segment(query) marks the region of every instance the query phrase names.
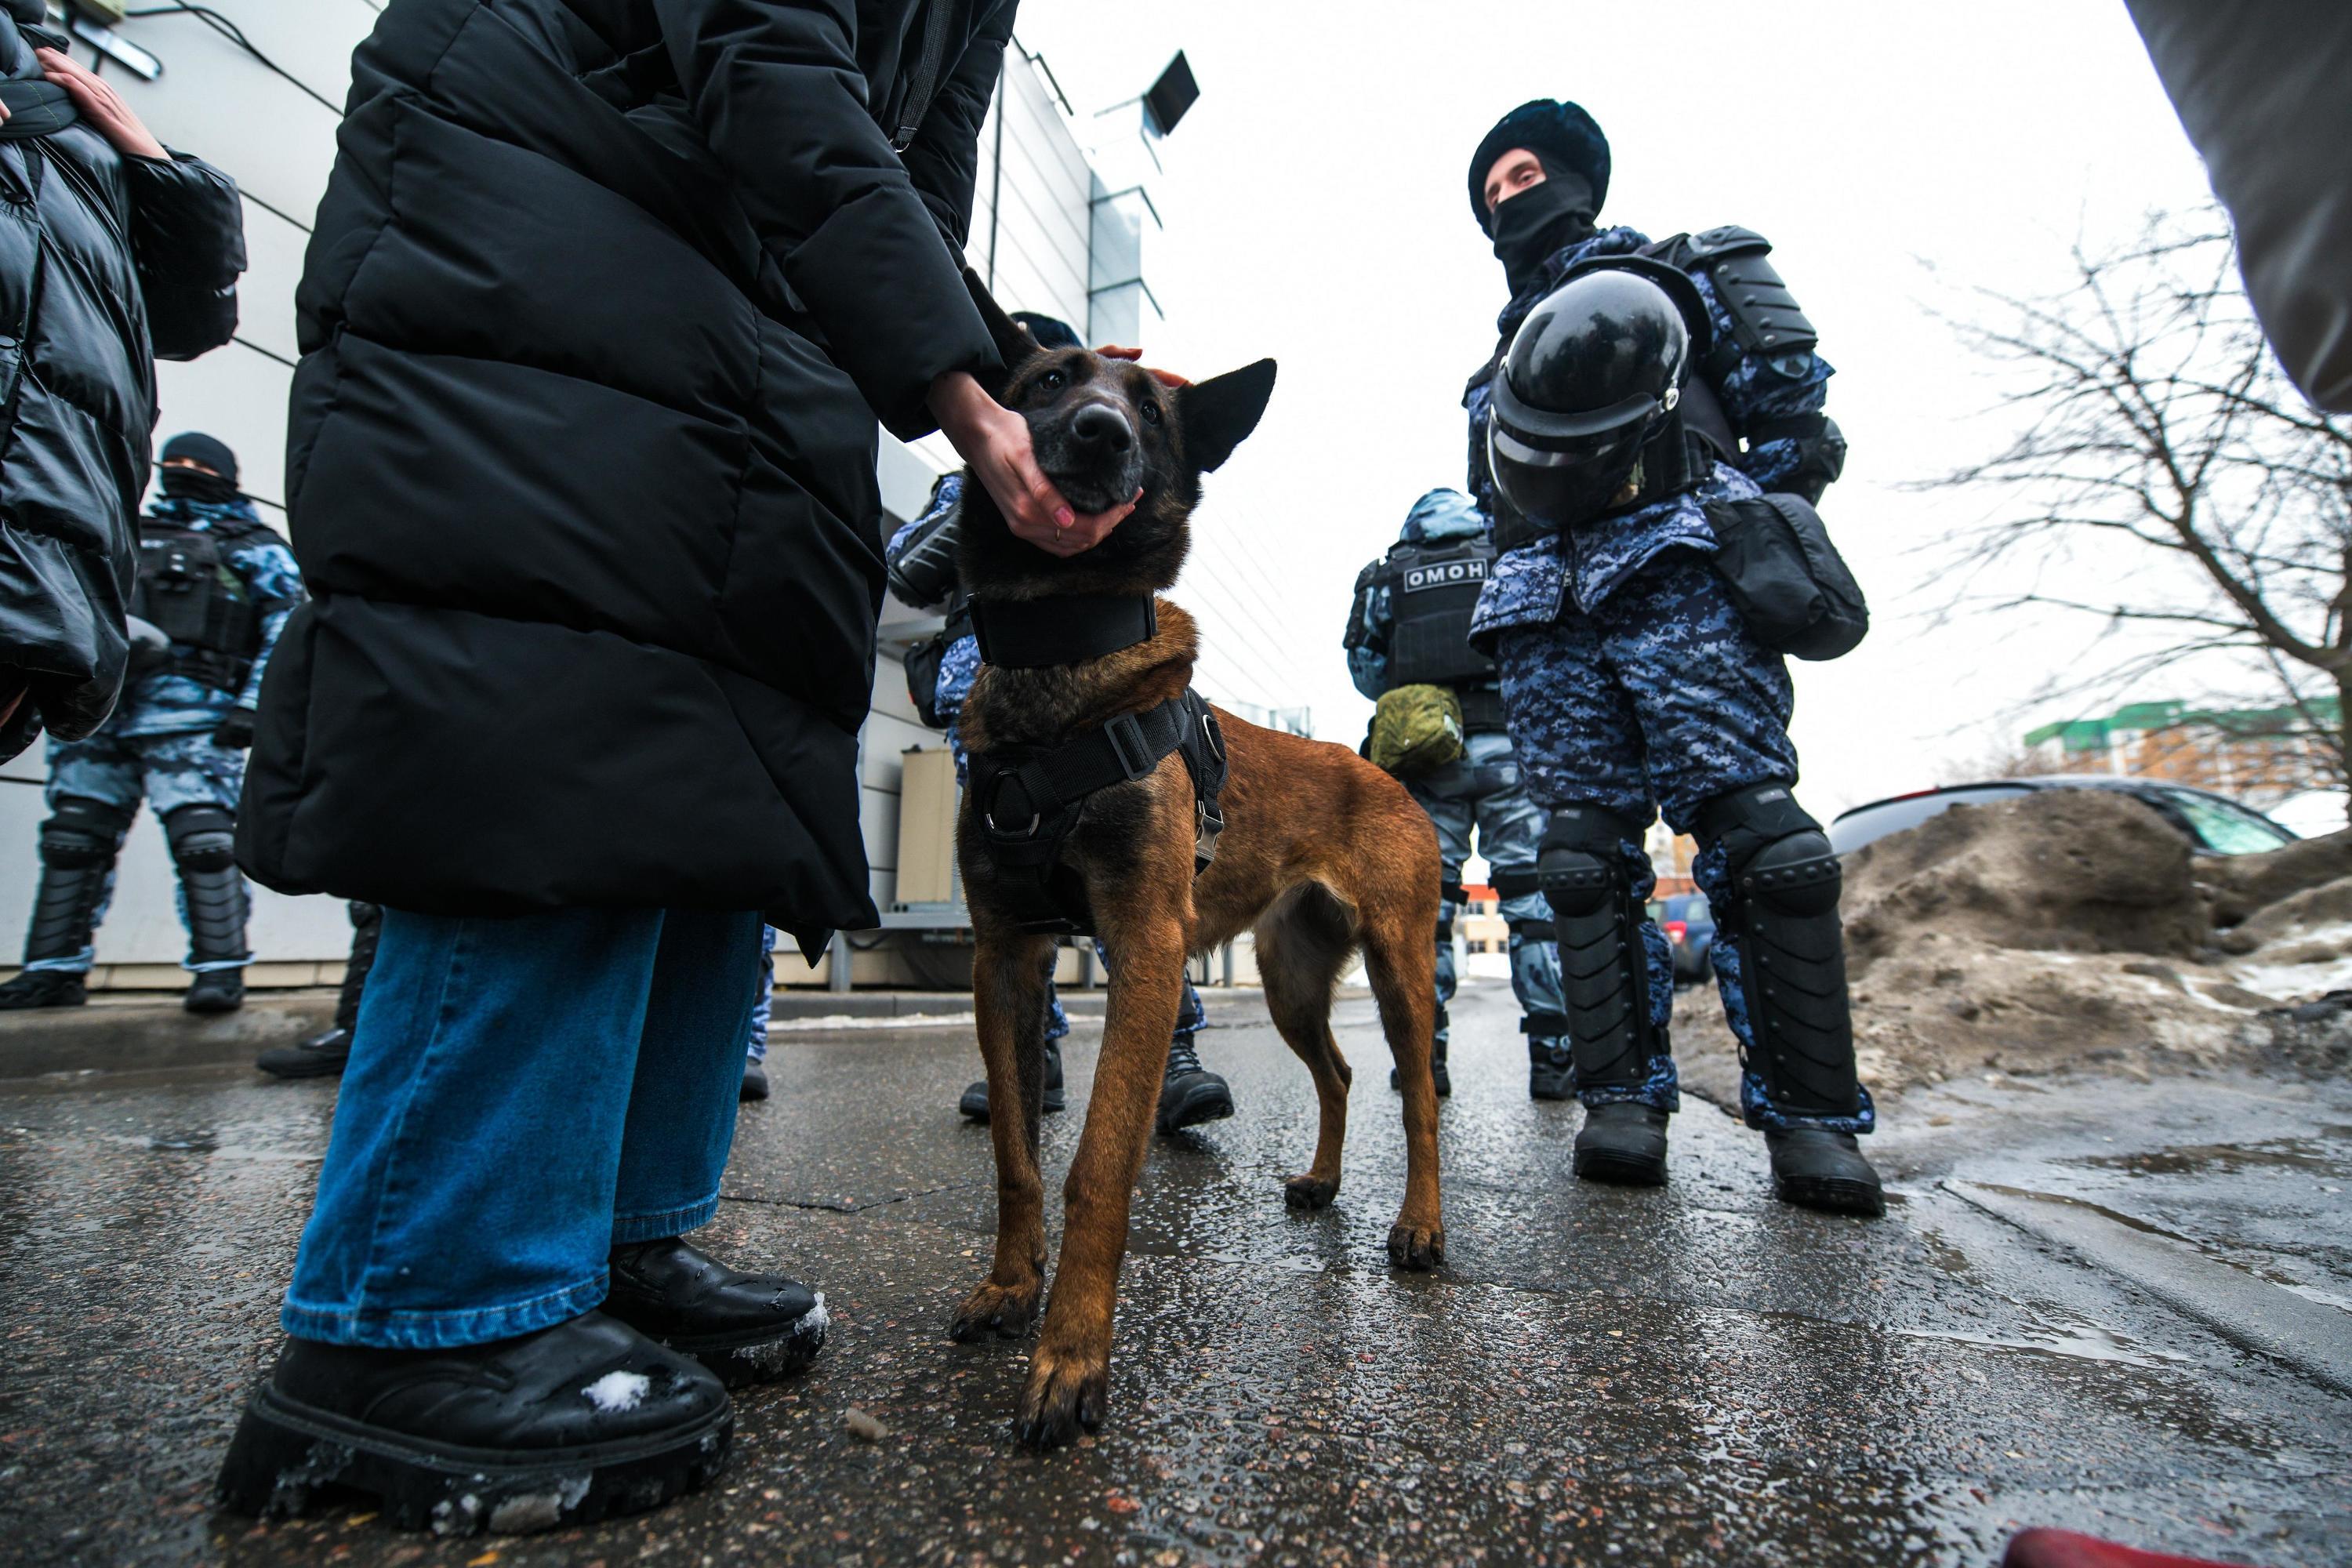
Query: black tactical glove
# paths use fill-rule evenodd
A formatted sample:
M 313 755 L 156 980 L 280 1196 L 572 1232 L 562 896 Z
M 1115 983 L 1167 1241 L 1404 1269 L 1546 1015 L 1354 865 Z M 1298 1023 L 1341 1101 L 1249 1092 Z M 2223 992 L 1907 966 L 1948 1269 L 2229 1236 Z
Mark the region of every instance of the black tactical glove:
M 240 751 L 249 749 L 255 740 L 256 712 L 249 709 L 236 706 L 224 715 L 211 736 L 212 743 L 220 747 Z

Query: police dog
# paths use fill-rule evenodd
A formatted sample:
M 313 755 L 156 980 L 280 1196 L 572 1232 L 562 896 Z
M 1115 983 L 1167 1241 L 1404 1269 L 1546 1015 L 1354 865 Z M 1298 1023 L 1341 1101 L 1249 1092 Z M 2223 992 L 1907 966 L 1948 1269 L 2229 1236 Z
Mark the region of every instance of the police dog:
M 1395 1267 L 1431 1269 L 1444 1258 L 1433 1078 L 1433 931 L 1439 911 L 1441 864 L 1432 824 L 1402 785 L 1348 749 L 1258 727 L 1217 711 L 1229 771 L 1213 860 L 1196 878 L 1196 792 L 1181 756 L 1090 795 L 1058 858 L 1082 884 L 1110 963 L 1108 1017 L 1085 1127 L 1064 1188 L 1065 1227 L 1056 1276 L 1019 1406 L 1016 1432 L 1024 1444 L 1050 1447 L 1099 1425 L 1104 1413 L 1117 1281 L 1188 958 L 1252 930 L 1267 1005 L 1279 1033 L 1313 1074 L 1320 1131 L 1311 1165 L 1284 1184 L 1289 1207 L 1317 1210 L 1338 1194 L 1350 1072 L 1329 1029 L 1334 989 L 1352 952 L 1361 950 L 1402 1088 L 1408 1161 L 1403 1202 L 1386 1245 Z M 1274 385 L 1271 360 L 1197 384 L 1171 385 L 1139 365 L 1082 350 L 1045 352 L 1010 321 L 993 318 L 1011 368 L 1000 400 L 1027 418 L 1040 466 L 1075 508 L 1094 511 L 1142 492 L 1136 510 L 1094 550 L 1063 560 L 1016 539 L 980 485 L 966 487 L 960 563 L 967 590 L 984 605 L 1073 595 L 1144 595 L 1170 589 L 1185 559 L 1202 473 L 1218 467 L 1255 426 Z M 1023 1334 L 1045 1294 L 1045 1237 L 1038 1147 L 1046 990 L 1056 939 L 1023 931 L 982 827 L 983 806 L 966 792 L 958 846 L 975 938 L 974 1006 L 992 1108 L 990 1124 L 998 1174 L 998 1229 L 992 1270 L 958 1311 L 950 1332 L 959 1342 Z M 1162 598 L 1149 639 L 1102 657 L 1042 668 L 984 667 L 961 716 L 967 750 L 1055 744 L 1124 714 L 1142 713 L 1187 690 L 1198 647 L 1194 621 Z

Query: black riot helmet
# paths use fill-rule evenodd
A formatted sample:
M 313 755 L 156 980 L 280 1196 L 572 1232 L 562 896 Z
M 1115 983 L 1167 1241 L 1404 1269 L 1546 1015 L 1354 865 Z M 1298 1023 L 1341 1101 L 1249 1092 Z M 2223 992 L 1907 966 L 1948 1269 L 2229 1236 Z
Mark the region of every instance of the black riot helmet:
M 1666 263 L 1636 255 L 1590 258 L 1575 268 L 1524 318 L 1494 377 L 1488 432 L 1489 466 L 1502 496 L 1539 531 L 1570 527 L 1603 512 L 1632 479 L 1649 442 L 1680 429 L 1675 415 L 1688 372 L 1709 346 L 1705 301 L 1686 275 Z

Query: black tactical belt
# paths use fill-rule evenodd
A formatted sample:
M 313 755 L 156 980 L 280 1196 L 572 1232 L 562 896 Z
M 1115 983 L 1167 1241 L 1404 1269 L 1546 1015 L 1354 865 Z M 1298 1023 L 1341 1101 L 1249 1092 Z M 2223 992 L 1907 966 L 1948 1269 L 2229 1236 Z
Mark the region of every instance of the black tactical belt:
M 983 661 L 993 666 L 1026 668 L 1074 664 L 1106 656 L 1149 640 L 1156 634 L 1156 601 L 1153 595 L 1073 595 L 1028 600 L 971 601 L 971 627 L 979 642 Z

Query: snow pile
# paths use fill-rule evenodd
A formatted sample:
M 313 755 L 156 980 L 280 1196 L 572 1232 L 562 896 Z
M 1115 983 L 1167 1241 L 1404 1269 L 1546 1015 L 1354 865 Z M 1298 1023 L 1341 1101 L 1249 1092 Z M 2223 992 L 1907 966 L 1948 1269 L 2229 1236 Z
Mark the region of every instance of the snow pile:
M 2352 1006 L 2321 1000 L 2352 984 L 2352 831 L 2254 858 L 2192 857 L 2185 839 L 2147 807 L 2120 794 L 2053 790 L 1992 805 L 1958 807 L 1846 858 L 1844 899 L 1858 1047 L 1865 1080 L 1884 1090 L 1989 1070 L 2023 1076 L 2077 1066 L 2130 1072 L 2251 1059 L 2292 1045 L 2341 1014 L 2340 1033 L 2352 1040 Z M 2310 1050 L 2289 1050 L 2312 1066 Z

